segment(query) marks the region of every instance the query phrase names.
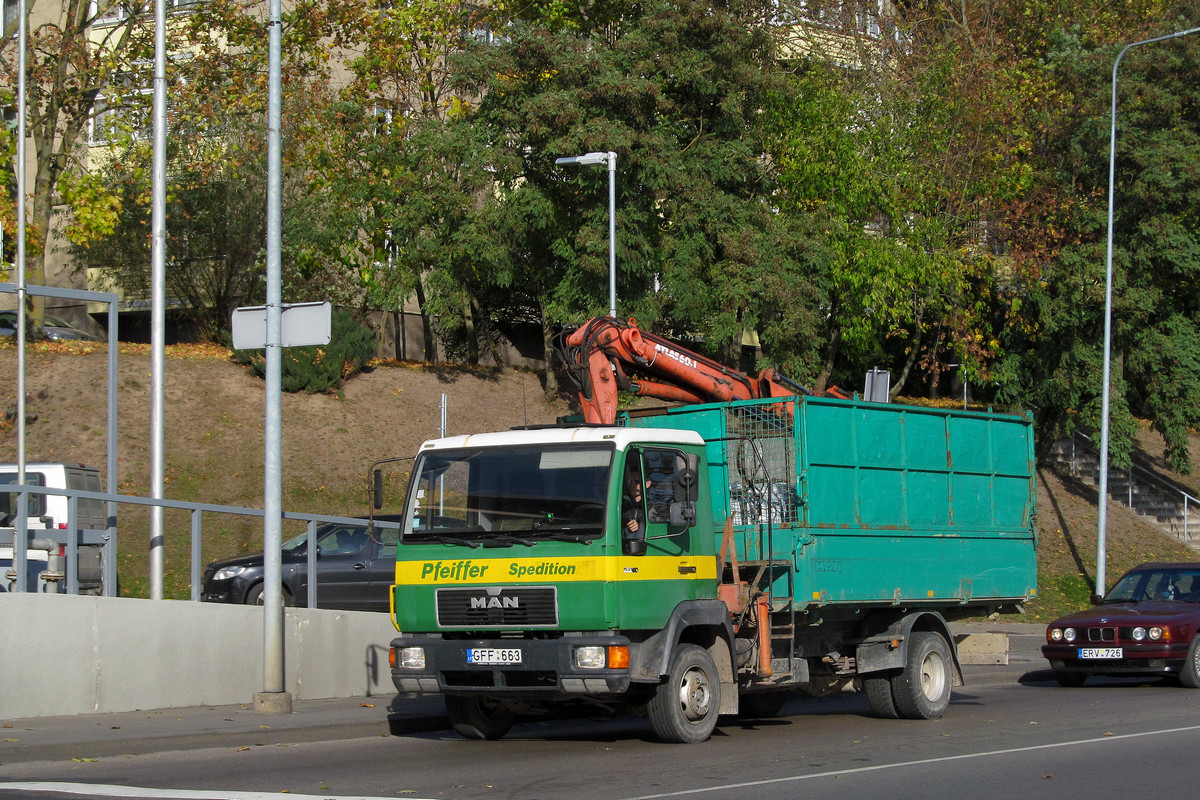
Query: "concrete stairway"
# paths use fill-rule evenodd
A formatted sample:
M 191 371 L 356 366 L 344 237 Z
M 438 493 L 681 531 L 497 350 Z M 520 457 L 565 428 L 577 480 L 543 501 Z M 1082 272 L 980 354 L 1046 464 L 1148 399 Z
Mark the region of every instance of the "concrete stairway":
M 1185 545 L 1200 552 L 1200 501 L 1173 485 L 1171 481 L 1136 463 L 1131 470 L 1109 468 L 1108 491 L 1111 499 L 1130 508 L 1143 517 L 1146 522 Z M 1099 454 L 1085 435 L 1077 434 L 1074 440 L 1067 438 L 1061 439 L 1054 444 L 1048 456 L 1049 463 L 1059 472 L 1094 486 L 1099 484 Z

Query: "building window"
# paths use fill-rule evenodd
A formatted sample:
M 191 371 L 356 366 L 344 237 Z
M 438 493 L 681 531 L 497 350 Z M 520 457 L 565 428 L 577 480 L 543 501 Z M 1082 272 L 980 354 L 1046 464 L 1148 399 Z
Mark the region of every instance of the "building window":
M 89 143 L 93 145 L 113 144 L 126 135 L 136 140 L 149 140 L 153 131 L 153 87 L 131 88 L 121 87 L 122 81 L 116 81 L 107 92 L 97 97 L 91 124 Z
M 99 26 L 116 24 L 133 16 L 144 15 L 153 16 L 156 0 L 93 0 L 93 9 L 94 25 Z M 196 5 L 201 0 L 165 0 L 167 13 L 185 10 Z
M 15 37 L 18 21 L 18 15 L 20 12 L 22 0 L 3 0 L 3 25 L 0 29 L 0 37 L 11 29 Z

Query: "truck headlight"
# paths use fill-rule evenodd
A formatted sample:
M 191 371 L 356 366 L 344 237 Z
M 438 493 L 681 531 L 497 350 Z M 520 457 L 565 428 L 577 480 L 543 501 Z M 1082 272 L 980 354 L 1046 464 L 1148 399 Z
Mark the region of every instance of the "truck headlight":
M 426 660 L 424 648 L 417 646 L 395 648 L 395 660 L 396 666 L 402 669 L 424 669 L 426 665 Z
M 574 653 L 574 660 L 576 668 L 587 669 L 603 669 L 606 665 L 606 648 L 602 646 L 583 646 L 575 648 Z
M 629 647 L 625 645 L 613 645 L 609 646 L 582 646 L 574 649 L 574 664 L 576 668 L 585 669 L 628 669 L 630 665 L 630 658 Z
M 229 566 L 218 569 L 213 575 L 213 580 L 228 580 L 240 575 L 246 571 L 248 567 L 242 566 Z

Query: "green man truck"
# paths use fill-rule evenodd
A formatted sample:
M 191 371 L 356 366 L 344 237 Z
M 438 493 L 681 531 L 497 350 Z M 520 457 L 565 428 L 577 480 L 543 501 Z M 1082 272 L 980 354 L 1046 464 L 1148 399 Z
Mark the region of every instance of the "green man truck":
M 453 727 L 465 737 L 489 739 L 505 736 L 517 716 L 574 700 L 646 714 L 658 738 L 675 743 L 708 739 L 720 714 L 772 715 L 790 690 L 819 695 L 851 689 L 863 691 L 877 716 L 912 719 L 941 717 L 961 676 L 950 621 L 1016 610 L 1036 594 L 1034 461 L 1030 415 L 938 409 L 764 390 L 759 395 L 635 412 L 606 412 L 597 420 L 437 439 L 423 443 L 413 463 L 406 496 L 392 600 L 398 636 L 391 644 L 392 677 L 400 693 L 442 693 Z M 629 381 L 627 365 L 596 360 L 595 380 Z M 661 355 L 674 369 L 704 367 L 677 350 Z

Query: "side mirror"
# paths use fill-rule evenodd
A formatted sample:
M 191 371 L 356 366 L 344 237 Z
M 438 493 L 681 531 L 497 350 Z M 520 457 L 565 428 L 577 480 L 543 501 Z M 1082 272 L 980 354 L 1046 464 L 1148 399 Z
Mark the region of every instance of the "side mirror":
M 1101 603 L 1103 599 L 1102 595 L 1093 592 L 1090 596 L 1090 600 L 1091 604 L 1096 605 Z
M 670 504 L 670 520 L 669 524 L 673 527 L 692 527 L 696 522 L 696 511 L 694 502 L 674 502 Z
M 645 554 L 647 547 L 645 538 L 640 536 L 636 538 L 627 538 L 623 539 L 623 551 L 625 555 L 634 556 L 640 556 Z
M 679 502 L 692 503 L 698 501 L 699 456 L 695 454 L 684 454 L 677 457 L 674 474 L 674 499 Z
M 377 468 L 373 471 L 372 476 L 371 495 L 373 508 L 377 510 L 382 508 L 383 502 L 383 481 L 382 470 Z

